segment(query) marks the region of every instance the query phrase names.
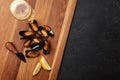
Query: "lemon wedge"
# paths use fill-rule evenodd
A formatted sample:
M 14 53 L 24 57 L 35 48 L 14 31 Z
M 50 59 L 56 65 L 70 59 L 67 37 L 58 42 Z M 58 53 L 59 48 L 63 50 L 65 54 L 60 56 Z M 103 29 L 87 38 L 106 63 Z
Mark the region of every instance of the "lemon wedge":
M 51 68 L 43 56 L 41 56 L 40 59 L 40 63 L 43 69 L 46 70 L 51 70 Z
M 38 62 L 33 72 L 33 76 L 37 75 L 39 72 L 41 68 L 41 64 L 39 63 Z

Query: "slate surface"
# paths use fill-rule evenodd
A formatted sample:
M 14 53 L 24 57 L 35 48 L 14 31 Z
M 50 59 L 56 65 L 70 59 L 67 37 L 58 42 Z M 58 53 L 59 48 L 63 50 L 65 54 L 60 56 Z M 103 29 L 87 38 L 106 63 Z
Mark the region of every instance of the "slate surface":
M 70 32 L 67 44 L 65 50 L 63 59 L 61 67 L 59 72 L 58 79 L 59 80 L 120 80 L 120 0 L 78 0 L 74 17 Z

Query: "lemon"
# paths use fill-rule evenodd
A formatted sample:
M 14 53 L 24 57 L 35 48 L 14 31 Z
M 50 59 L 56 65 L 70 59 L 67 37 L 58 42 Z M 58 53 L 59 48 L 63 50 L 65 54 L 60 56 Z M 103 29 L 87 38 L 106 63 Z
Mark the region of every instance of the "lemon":
M 41 64 L 39 63 L 38 62 L 33 72 L 33 76 L 37 75 L 39 72 L 41 68 Z
M 43 56 L 41 56 L 40 59 L 40 63 L 43 69 L 46 70 L 51 70 L 51 68 Z

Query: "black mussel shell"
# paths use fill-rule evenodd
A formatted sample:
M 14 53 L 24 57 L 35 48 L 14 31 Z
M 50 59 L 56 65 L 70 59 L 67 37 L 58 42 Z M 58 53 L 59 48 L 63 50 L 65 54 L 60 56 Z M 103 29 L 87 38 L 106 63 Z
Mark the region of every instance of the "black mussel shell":
M 39 44 L 39 48 L 42 49 L 44 45 L 45 44 L 43 40 L 41 40 Z
M 32 22 L 38 26 L 38 24 L 36 20 L 32 20 L 34 21 Z
M 38 24 L 36 20 L 34 20 L 33 23 L 28 23 L 30 28 L 31 28 L 32 31 L 36 33 L 36 31 L 37 33 L 39 29 L 38 28 Z
M 32 39 L 32 36 L 24 36 L 19 39 Z
M 21 36 L 25 36 L 25 32 L 27 31 L 20 31 L 19 34 Z
M 26 57 L 29 58 L 34 58 L 39 56 L 41 54 L 37 51 L 30 50 L 26 50 L 25 53 L 26 53 Z
M 31 31 L 21 31 L 19 32 L 20 36 L 32 36 L 34 33 Z
M 44 25 L 44 28 L 51 37 L 54 36 L 54 33 L 50 26 L 46 25 Z
M 52 37 L 54 36 L 54 32 L 51 30 L 47 33 Z
M 30 47 L 30 45 L 32 41 L 33 40 L 29 39 L 24 42 L 24 47 Z
M 50 52 L 50 46 L 48 42 L 49 41 L 44 41 L 43 52 L 45 54 L 49 54 Z
M 39 31 L 43 30 L 45 28 L 42 26 L 40 26 L 38 27 Z
M 39 45 L 40 44 L 37 44 L 31 47 L 31 49 L 35 51 L 40 50 Z

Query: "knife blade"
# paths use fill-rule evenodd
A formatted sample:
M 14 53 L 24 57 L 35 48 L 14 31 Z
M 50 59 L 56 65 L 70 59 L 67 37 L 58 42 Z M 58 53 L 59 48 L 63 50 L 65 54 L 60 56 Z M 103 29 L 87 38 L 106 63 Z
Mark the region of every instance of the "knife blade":
M 6 42 L 5 46 L 10 52 L 15 53 L 18 58 L 24 62 L 26 62 L 25 55 L 24 57 L 23 53 L 19 52 L 18 51 L 14 44 L 11 42 Z
M 16 54 L 19 59 L 25 62 L 26 62 L 26 61 L 25 57 L 22 53 L 18 52 Z

